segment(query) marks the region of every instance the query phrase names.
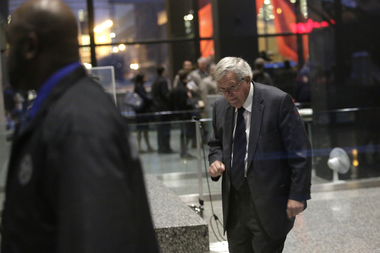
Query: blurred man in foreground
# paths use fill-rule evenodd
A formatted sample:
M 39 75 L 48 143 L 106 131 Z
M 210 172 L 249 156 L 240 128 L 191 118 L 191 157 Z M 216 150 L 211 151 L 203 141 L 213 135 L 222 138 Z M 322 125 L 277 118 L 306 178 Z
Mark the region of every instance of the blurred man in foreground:
M 128 129 L 109 95 L 105 93 L 99 85 L 89 77 L 79 61 L 77 20 L 63 2 L 56 0 L 32 0 L 24 3 L 14 12 L 6 34 L 9 45 L 8 53 L 8 62 L 10 83 L 17 90 L 37 90 L 37 97 L 25 121 L 16 129 L 9 166 L 6 190 L 6 197 L 2 219 L 1 253 L 18 252 L 87 252 L 91 253 L 118 252 L 158 252 L 157 245 L 151 218 L 140 164 L 135 150 L 128 142 Z

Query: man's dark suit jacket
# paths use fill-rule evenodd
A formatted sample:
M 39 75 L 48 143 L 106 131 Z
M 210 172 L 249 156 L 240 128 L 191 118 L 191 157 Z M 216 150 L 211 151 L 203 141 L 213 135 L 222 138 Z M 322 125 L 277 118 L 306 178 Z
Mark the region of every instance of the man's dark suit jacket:
M 290 95 L 272 86 L 254 83 L 254 92 L 252 108 L 248 153 L 248 170 L 247 179 L 253 200 L 260 219 L 268 235 L 274 239 L 284 237 L 293 226 L 295 220 L 288 220 L 286 212 L 288 199 L 303 201 L 310 199 L 311 176 L 311 148 L 304 125 Z M 225 98 L 221 97 L 215 102 L 213 110 L 213 132 L 208 143 L 210 147 L 209 160 L 210 164 L 217 160 L 223 162 L 226 168 L 222 177 L 222 192 L 224 224 L 224 229 L 227 229 L 229 198 L 231 183 L 230 177 L 231 169 L 231 155 L 232 149 L 235 108 L 230 105 Z M 214 182 L 220 178 L 213 178 Z

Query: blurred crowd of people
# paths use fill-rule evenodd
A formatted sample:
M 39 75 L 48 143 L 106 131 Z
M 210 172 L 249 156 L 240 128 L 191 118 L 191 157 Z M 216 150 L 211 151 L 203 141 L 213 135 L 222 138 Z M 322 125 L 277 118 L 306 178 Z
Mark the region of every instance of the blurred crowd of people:
M 138 148 L 139 152 L 157 152 L 161 154 L 170 154 L 175 152 L 170 145 L 171 121 L 180 120 L 180 157 L 190 159 L 195 157 L 188 152 L 189 147 L 196 148 L 195 124 L 191 123 L 192 117 L 199 118 L 204 118 L 208 117 L 207 106 L 208 96 L 217 94 L 217 84 L 213 76 L 215 65 L 212 57 L 199 57 L 195 65 L 191 60 L 184 60 L 182 67 L 175 75 L 172 81 L 168 78 L 166 69 L 164 65 L 157 66 L 156 71 L 156 77 L 152 84 L 150 94 L 146 89 L 145 85 L 146 81 L 145 75 L 141 72 L 134 77 L 135 86 L 133 91 L 138 94 L 143 101 L 144 107 L 136 111 L 137 127 L 137 134 Z M 292 96 L 295 102 L 306 103 L 310 102 L 310 72 L 308 62 L 297 71 L 296 66 L 292 66 L 290 60 L 285 60 L 280 67 L 273 69 L 265 68 L 268 61 L 259 56 L 254 62 L 253 77 L 253 81 L 264 84 L 274 86 L 286 92 Z M 158 150 L 154 149 L 150 142 L 148 133 L 149 125 L 153 120 L 157 125 L 157 142 Z M 208 132 L 207 125 L 202 132 L 206 136 Z M 142 148 L 142 140 L 145 139 L 146 149 Z
M 304 103 L 311 103 L 310 78 L 310 71 L 309 64 L 307 61 L 304 66 L 292 66 L 291 62 L 288 60 L 283 61 L 280 65 L 273 68 L 265 68 L 265 64 L 268 63 L 262 58 L 260 57 L 255 60 L 254 64 L 253 77 L 253 81 L 265 84 L 274 86 L 291 95 L 295 102 Z
M 190 60 L 184 60 L 182 68 L 177 72 L 172 82 L 169 81 L 166 75 L 166 68 L 162 65 L 156 66 L 156 77 L 151 86 L 150 94 L 147 93 L 145 85 L 146 81 L 143 73 L 139 73 L 134 78 L 135 82 L 134 92 L 140 96 L 144 105 L 141 109 L 136 110 L 137 134 L 138 148 L 140 152 L 150 152 L 155 151 L 150 144 L 149 136 L 147 130 L 149 127 L 149 122 L 155 120 L 157 125 L 157 144 L 158 148 L 157 152 L 161 154 L 170 154 L 175 152 L 170 145 L 171 121 L 176 120 L 180 121 L 181 134 L 180 135 L 180 158 L 191 159 L 196 158 L 187 151 L 189 147 L 196 147 L 195 125 L 191 121 L 193 117 L 199 118 L 205 117 L 206 110 L 205 105 L 208 95 L 217 93 L 217 84 L 213 77 L 213 73 L 215 66 L 211 58 L 200 57 L 197 61 L 196 68 Z M 145 138 L 146 149 L 142 149 L 142 139 Z
M 164 65 L 156 66 L 156 76 L 149 93 L 145 86 L 147 81 L 144 73 L 138 73 L 133 77 L 134 91 L 143 100 L 143 106 L 136 111 L 137 135 L 138 152 L 158 152 L 162 154 L 169 154 L 174 152 L 170 145 L 170 137 L 171 125 L 170 121 L 175 120 L 181 121 L 180 156 L 184 158 L 194 158 L 188 151 L 188 147 L 196 148 L 195 124 L 189 123 L 193 117 L 200 118 L 208 117 L 206 105 L 207 105 L 208 96 L 217 94 L 217 84 L 213 75 L 215 64 L 212 57 L 200 57 L 195 64 L 189 59 L 184 60 L 182 67 L 176 74 L 172 81 L 166 76 L 167 71 Z M 310 92 L 310 70 L 308 62 L 297 71 L 296 67 L 292 66 L 290 60 L 285 60 L 280 67 L 272 69 L 265 68 L 267 60 L 259 56 L 254 62 L 253 81 L 277 87 L 291 95 L 295 102 L 309 103 L 311 99 Z M 25 110 L 26 98 L 13 90 L 10 86 L 5 86 L 4 91 L 4 101 L 7 125 L 7 129 L 12 131 Z M 149 138 L 149 124 L 155 120 L 157 124 L 157 142 L 158 150 L 154 149 Z M 207 134 L 207 125 L 203 132 Z
M 156 66 L 156 77 L 149 92 L 145 86 L 147 82 L 145 73 L 138 73 L 133 77 L 134 87 L 134 92 L 139 95 L 143 103 L 142 107 L 136 110 L 137 136 L 138 152 L 158 152 L 162 154 L 169 154 L 174 152 L 170 145 L 170 137 L 171 125 L 170 121 L 177 120 L 181 121 L 180 156 L 184 158 L 194 158 L 187 152 L 189 146 L 196 148 L 195 124 L 188 123 L 193 117 L 200 118 L 205 118 L 209 116 L 206 108 L 208 96 L 217 94 L 217 84 L 213 75 L 215 64 L 212 57 L 200 57 L 195 64 L 189 60 L 184 60 L 182 67 L 176 74 L 172 81 L 166 76 L 167 71 L 164 65 Z M 310 70 L 308 62 L 297 71 L 291 64 L 289 60 L 285 60 L 281 67 L 273 69 L 265 68 L 267 61 L 260 57 L 254 61 L 253 81 L 277 87 L 291 95 L 295 102 L 309 103 L 311 99 L 310 92 Z M 9 85 L 4 88 L 4 104 L 6 116 L 6 126 L 7 130 L 13 131 L 17 122 L 26 110 L 26 97 L 16 92 Z M 157 142 L 158 150 L 154 149 L 149 138 L 149 124 L 155 120 L 157 124 Z M 207 134 L 207 125 L 203 132 Z

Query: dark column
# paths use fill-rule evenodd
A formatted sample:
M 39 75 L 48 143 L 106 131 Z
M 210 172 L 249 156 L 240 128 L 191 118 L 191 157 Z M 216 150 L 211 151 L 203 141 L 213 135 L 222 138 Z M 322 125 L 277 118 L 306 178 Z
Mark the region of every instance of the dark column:
M 232 56 L 241 57 L 247 61 L 252 66 L 258 55 L 258 43 L 256 19 L 256 2 L 251 0 L 241 0 L 237 1 L 225 0 L 212 0 L 213 18 L 215 49 L 215 62 L 226 56 Z
M 9 14 L 8 11 L 8 0 L 2 0 L 4 1 L 0 1 L 0 13 L 1 17 L 0 18 L 1 22 L 6 21 Z
M 199 9 L 199 0 L 193 0 L 193 13 L 194 17 L 193 22 L 194 40 L 194 50 L 195 56 L 197 59 L 201 56 L 200 47 L 199 22 L 199 17 L 198 13 Z
M 347 42 L 345 42 L 344 33 L 345 28 L 342 19 L 342 5 L 341 1 L 334 1 L 335 19 L 335 27 L 334 31 L 335 43 L 335 54 L 336 60 L 335 58 L 337 68 L 334 69 L 335 79 L 334 85 L 338 87 L 342 87 L 346 86 L 345 82 L 347 71 L 344 66 L 346 61 L 345 59 L 347 54 L 349 53 L 346 47 L 342 46 Z
M 194 34 L 200 29 L 194 27 L 198 22 L 195 23 L 194 20 L 190 23 L 191 27 L 185 27 L 185 23 L 184 16 L 189 14 L 190 12 L 194 15 L 194 19 L 199 16 L 197 14 L 193 14 L 199 11 L 193 5 L 194 1 L 182 0 L 166 0 L 166 8 L 168 20 L 168 36 L 170 39 L 181 38 L 195 38 L 199 36 Z M 196 49 L 195 40 L 188 41 L 181 41 L 172 43 L 169 47 L 170 57 L 170 61 L 173 65 L 169 67 L 173 78 L 178 70 L 182 68 L 183 62 L 185 60 L 190 60 L 195 64 L 197 58 Z
M 93 0 L 87 0 L 88 21 L 88 28 L 90 40 L 90 45 L 91 59 L 91 63 L 93 67 L 96 67 L 97 65 L 97 61 L 95 48 L 95 44 L 94 25 L 94 5 Z

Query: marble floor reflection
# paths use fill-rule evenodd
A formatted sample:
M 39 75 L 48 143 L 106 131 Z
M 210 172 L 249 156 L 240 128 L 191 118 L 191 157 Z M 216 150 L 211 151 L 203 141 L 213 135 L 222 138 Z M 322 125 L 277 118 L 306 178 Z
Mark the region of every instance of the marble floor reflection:
M 297 217 L 293 230 L 289 233 L 285 244 L 284 253 L 375 253 L 380 252 L 380 242 L 379 238 L 380 232 L 380 187 L 373 188 L 342 190 L 330 192 L 316 192 L 312 193 L 312 198 L 308 203 L 308 208 Z M 210 221 L 210 217 L 212 217 L 210 202 L 206 201 L 205 204 L 203 217 L 209 224 L 210 246 L 210 252 L 217 253 L 228 252 L 228 245 L 220 236 L 216 230 L 216 237 L 211 228 L 211 222 L 215 229 L 214 220 Z M 221 209 L 221 200 L 213 202 L 214 208 L 214 212 L 218 217 L 222 218 Z

